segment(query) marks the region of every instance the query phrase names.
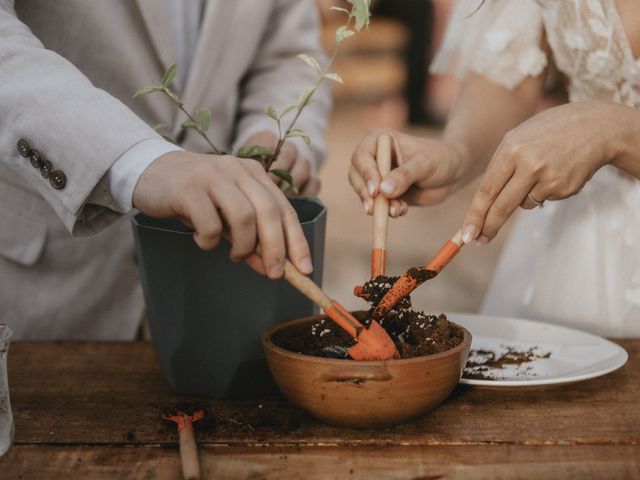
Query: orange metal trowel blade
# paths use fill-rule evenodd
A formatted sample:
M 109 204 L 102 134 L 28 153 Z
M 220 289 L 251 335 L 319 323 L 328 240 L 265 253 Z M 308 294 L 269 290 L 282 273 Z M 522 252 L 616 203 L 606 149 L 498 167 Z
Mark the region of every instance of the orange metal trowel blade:
M 347 350 L 349 354 L 354 360 L 386 360 L 400 357 L 398 350 L 386 331 L 376 321 L 372 321 L 370 327 L 362 330 L 357 338 L 357 344 Z
M 375 321 L 367 328 L 339 303 L 334 300 L 330 306 L 324 308 L 325 313 L 335 322 L 355 339 L 357 344 L 347 350 L 349 354 L 354 360 L 370 361 L 375 360 L 386 360 L 394 358 L 399 358 L 399 354 L 395 345 L 385 330 Z

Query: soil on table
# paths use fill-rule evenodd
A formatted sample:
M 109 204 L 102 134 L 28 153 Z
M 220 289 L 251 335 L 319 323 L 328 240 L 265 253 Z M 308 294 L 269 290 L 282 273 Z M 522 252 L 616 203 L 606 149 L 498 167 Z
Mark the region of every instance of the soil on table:
M 512 347 L 503 347 L 507 350 L 501 354 L 488 350 L 480 349 L 470 351 L 469 358 L 465 367 L 463 375 L 465 378 L 481 380 L 497 380 L 501 379 L 501 372 L 509 366 L 513 366 L 517 367 L 516 376 L 527 376 L 530 370 L 526 368 L 526 364 L 538 360 L 550 358 L 551 353 L 540 352 L 535 346 L 525 351 L 518 350 Z
M 413 309 L 410 296 L 406 296 L 385 316 L 378 322 L 387 332 L 395 344 L 402 358 L 409 358 L 440 353 L 455 347 L 462 342 L 464 334 L 461 328 L 447 320 L 445 315 L 429 315 Z M 312 324 L 298 325 L 279 332 L 273 336 L 272 340 L 276 345 L 293 352 L 322 357 L 343 359 L 350 358 L 346 350 L 355 344 L 355 340 L 328 318 L 324 318 Z M 371 306 L 369 311 L 354 312 L 354 316 L 366 326 L 370 325 L 373 310 L 399 277 L 378 276 L 363 285 L 361 297 L 366 298 Z

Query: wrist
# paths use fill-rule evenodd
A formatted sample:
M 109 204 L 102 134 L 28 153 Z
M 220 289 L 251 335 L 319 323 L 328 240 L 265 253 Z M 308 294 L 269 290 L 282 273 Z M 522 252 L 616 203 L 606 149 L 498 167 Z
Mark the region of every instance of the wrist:
M 449 141 L 444 140 L 444 143 L 450 150 L 452 157 L 452 162 L 455 180 L 459 181 L 469 176 L 472 169 L 472 164 L 470 151 L 463 142 Z

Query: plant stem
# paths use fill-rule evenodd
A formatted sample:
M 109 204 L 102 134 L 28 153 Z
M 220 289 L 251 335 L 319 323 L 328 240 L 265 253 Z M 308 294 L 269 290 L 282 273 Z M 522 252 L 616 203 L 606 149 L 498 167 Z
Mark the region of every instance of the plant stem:
M 203 130 L 199 128 L 195 129 L 207 142 L 212 149 L 213 153 L 217 155 L 221 155 L 224 153 L 217 148 L 216 148 Z M 183 107 L 183 105 L 178 104 L 181 111 L 188 117 L 190 121 L 197 125 L 198 123 L 194 117 Z
M 286 140 L 288 135 L 292 130 L 303 110 L 308 104 L 315 93 L 325 78 L 324 77 L 329 71 L 339 51 L 340 43 L 338 43 L 335 48 L 329 61 L 326 65 L 319 77 L 316 83 L 302 105 L 298 106 L 296 113 L 286 130 L 283 136 L 281 132 L 280 120 L 278 120 L 278 124 L 280 137 L 275 149 L 273 156 L 270 158 L 265 167 L 268 172 L 271 166 L 278 158 L 284 143 Z M 350 14 L 347 20 L 346 26 L 349 26 L 354 14 Z

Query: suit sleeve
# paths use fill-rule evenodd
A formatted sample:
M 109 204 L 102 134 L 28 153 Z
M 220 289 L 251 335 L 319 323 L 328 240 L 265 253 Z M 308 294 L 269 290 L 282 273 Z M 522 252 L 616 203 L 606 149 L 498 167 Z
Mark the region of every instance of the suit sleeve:
M 239 111 L 238 134 L 236 145 L 241 144 L 251 135 L 261 130 L 274 130 L 274 121 L 265 116 L 265 107 L 270 103 L 280 110 L 287 104 L 296 103 L 303 90 L 316 82 L 317 76 L 297 55 L 303 53 L 313 56 L 323 65 L 327 62 L 327 58 L 320 44 L 320 23 L 318 11 L 314 0 L 275 0 L 275 5 L 260 48 L 256 54 L 254 63 L 243 81 Z M 317 167 L 324 157 L 326 150 L 324 137 L 331 105 L 329 81 L 325 81 L 315 94 L 312 101 L 303 112 L 296 125 L 310 135 L 312 142 L 312 157 Z M 291 115 L 284 118 L 284 125 L 288 125 Z
M 97 232 L 117 219 L 120 214 L 102 206 L 86 203 L 91 193 L 118 158 L 140 141 L 161 138 L 119 100 L 92 85 L 84 75 L 63 57 L 45 48 L 24 24 L 16 18 L 12 0 L 0 0 L 0 159 L 21 182 L 40 194 L 52 208 L 70 232 L 81 235 Z M 41 166 L 47 161 L 48 176 Z

